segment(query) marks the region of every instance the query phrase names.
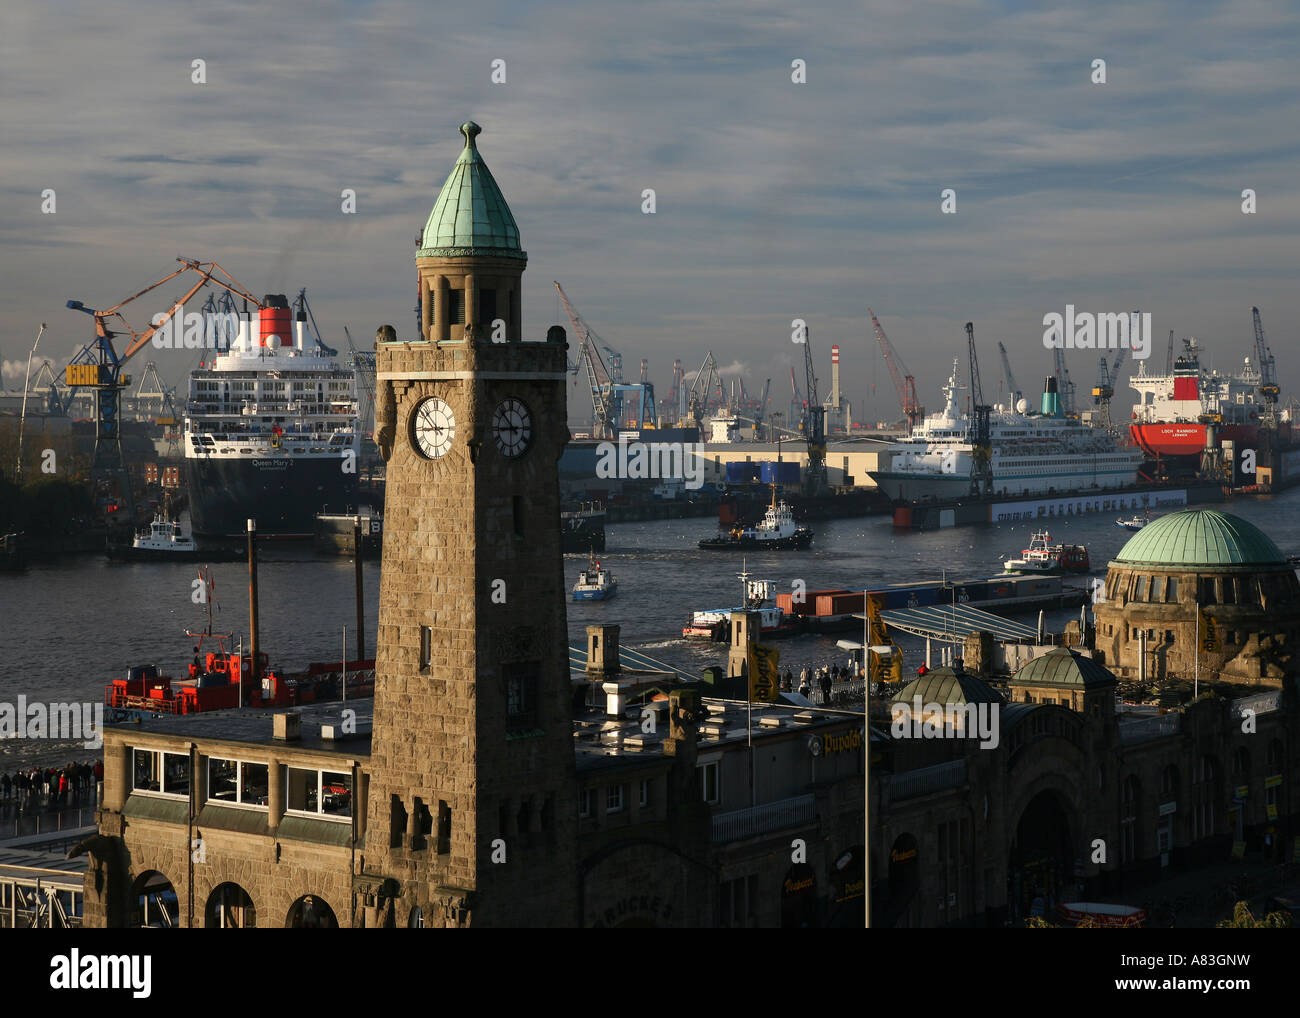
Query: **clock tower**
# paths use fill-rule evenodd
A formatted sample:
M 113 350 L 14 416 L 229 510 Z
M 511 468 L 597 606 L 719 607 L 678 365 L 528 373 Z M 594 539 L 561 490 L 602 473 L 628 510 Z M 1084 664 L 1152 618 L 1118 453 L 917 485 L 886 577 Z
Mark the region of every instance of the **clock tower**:
M 370 926 L 577 926 L 577 811 L 557 464 L 568 435 L 565 404 L 566 344 L 563 329 L 551 328 L 544 342 L 523 342 L 519 288 L 526 261 L 513 215 L 477 149 L 478 124 L 463 123 L 464 147 L 434 205 L 417 249 L 420 336 L 408 342 L 384 325 L 376 339 L 376 435 L 387 470 L 372 752 L 366 794 L 366 829 L 355 878 Z

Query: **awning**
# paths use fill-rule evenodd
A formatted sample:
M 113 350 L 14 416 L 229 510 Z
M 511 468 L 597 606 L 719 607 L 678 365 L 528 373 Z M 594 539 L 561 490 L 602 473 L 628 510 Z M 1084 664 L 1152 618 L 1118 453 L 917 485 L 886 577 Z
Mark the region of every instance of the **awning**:
M 695 681 L 699 676 L 653 658 L 637 650 L 619 647 L 619 660 L 623 669 L 638 671 L 663 672 L 673 674 L 684 680 Z M 588 661 L 587 649 L 570 646 L 569 651 L 570 671 L 585 672 Z
M 1037 642 L 1037 629 L 967 605 L 958 604 L 884 610 L 879 613 L 879 618 L 887 627 L 921 637 L 944 640 L 951 642 L 964 641 L 972 632 L 983 631 L 991 633 L 995 639 L 1005 642 Z

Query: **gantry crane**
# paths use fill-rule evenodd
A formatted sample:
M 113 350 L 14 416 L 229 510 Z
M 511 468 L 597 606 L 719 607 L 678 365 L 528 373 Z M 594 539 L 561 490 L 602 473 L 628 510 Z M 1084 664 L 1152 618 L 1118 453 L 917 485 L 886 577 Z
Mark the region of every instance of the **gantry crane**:
M 1008 396 L 1011 409 L 1015 409 L 1022 395 L 1012 372 L 1007 352 L 1003 343 L 999 341 L 998 346 L 1003 367 Z
M 96 436 L 91 466 L 91 481 L 116 479 L 119 485 L 118 504 L 125 507 L 133 524 L 135 510 L 129 477 L 121 447 L 121 392 L 131 380 L 121 372 L 124 364 L 150 341 L 157 331 L 171 321 L 176 311 L 205 285 L 214 283 L 241 297 L 260 309 L 263 305 L 215 262 L 203 263 L 196 260 L 178 257 L 181 267 L 108 309 L 97 310 L 87 307 L 80 301 L 68 300 L 66 306 L 93 316 L 96 336 L 72 360 L 66 368 L 66 379 L 70 390 L 84 385 L 95 391 Z M 165 313 L 156 315 L 150 326 L 143 330 L 135 330 L 121 313 L 123 307 L 188 271 L 198 272 L 200 278 L 180 300 L 173 302 Z M 120 356 L 111 341 L 120 334 L 108 328 L 111 319 L 116 319 L 131 340 Z
M 924 417 L 924 407 L 920 405 L 917 396 L 914 376 L 909 372 L 894 350 L 874 313 L 868 308 L 868 313 L 872 320 L 874 331 L 898 395 L 902 411 L 908 422 L 908 430 L 910 435 L 917 420 Z
M 971 460 L 970 495 L 978 497 L 991 497 L 992 491 L 990 405 L 984 403 L 973 330 L 973 323 L 968 322 L 965 327 L 968 343 L 971 409 L 968 439 L 971 445 Z

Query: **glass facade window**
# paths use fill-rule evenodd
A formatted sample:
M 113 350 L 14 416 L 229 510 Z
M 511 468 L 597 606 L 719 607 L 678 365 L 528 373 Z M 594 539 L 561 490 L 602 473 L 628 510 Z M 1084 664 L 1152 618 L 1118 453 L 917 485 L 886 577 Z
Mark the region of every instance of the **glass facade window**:
M 216 803 L 266 807 L 269 787 L 269 769 L 266 763 L 252 763 L 211 757 L 208 762 L 208 800 Z

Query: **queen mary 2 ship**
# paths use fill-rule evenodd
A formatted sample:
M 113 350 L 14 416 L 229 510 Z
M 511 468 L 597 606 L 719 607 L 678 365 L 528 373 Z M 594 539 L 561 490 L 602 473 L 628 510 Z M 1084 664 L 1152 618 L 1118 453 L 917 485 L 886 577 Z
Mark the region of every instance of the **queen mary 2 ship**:
M 1118 441 L 1113 434 L 1066 417 L 1062 412 L 1055 377 L 1047 377 L 1038 413 L 1031 412 L 1029 401 L 1020 399 L 1014 410 L 996 406 L 990 418 L 992 489 L 996 495 L 1061 495 L 1124 487 L 1136 483 L 1144 455 L 1138 447 Z M 943 411 L 926 417 L 911 436 L 889 446 L 882 457 L 882 470 L 869 472 L 882 491 L 899 503 L 928 502 L 968 496 L 973 462 L 968 415 L 958 409 L 960 385 L 956 361 L 945 391 L 946 402 Z
M 192 372 L 184 422 L 186 473 L 194 535 L 212 538 L 243 536 L 248 518 L 256 519 L 257 533 L 277 537 L 312 537 L 315 515 L 328 505 L 337 508 L 358 503 L 359 434 L 355 371 L 344 367 L 308 331 L 303 310 L 294 315 L 284 295 L 267 295 L 260 310 L 238 316 L 233 340 L 206 365 Z

